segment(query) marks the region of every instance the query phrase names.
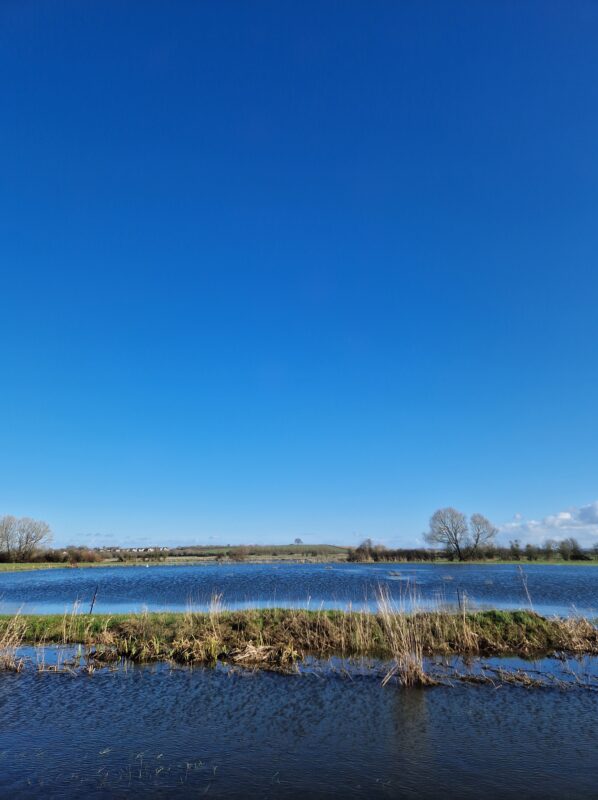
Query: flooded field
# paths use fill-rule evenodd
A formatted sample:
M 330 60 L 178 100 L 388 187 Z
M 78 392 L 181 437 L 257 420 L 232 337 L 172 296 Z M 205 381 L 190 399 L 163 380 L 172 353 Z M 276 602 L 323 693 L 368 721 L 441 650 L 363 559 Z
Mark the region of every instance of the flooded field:
M 60 569 L 0 574 L 0 613 L 11 613 L 20 609 L 25 613 L 61 613 L 78 601 L 88 609 L 97 587 L 96 611 L 107 613 L 164 610 L 206 609 L 215 597 L 227 608 L 241 608 L 277 606 L 318 608 L 375 608 L 380 589 L 398 605 L 408 609 L 416 600 L 418 607 L 468 604 L 474 607 L 512 609 L 531 607 L 541 614 L 598 616 L 598 566 L 530 565 L 404 564 L 251 564 L 211 565 Z
M 36 798 L 154 796 L 261 798 L 327 797 L 512 798 L 595 798 L 595 755 L 598 749 L 598 661 L 595 656 L 544 658 L 533 663 L 519 658 L 428 657 L 423 661 L 428 686 L 405 688 L 390 664 L 371 659 L 307 658 L 290 662 L 287 669 L 251 669 L 217 660 L 212 667 L 176 667 L 171 663 L 136 665 L 122 658 L 106 662 L 93 660 L 93 646 L 18 647 L 17 670 L 0 672 L 0 795 Z M 412 565 L 240 565 L 229 566 L 141 567 L 56 570 L 0 575 L 0 610 L 48 613 L 78 606 L 83 613 L 98 587 L 95 612 L 202 609 L 231 607 L 374 608 L 381 593 L 399 609 L 442 605 L 526 609 L 564 616 L 595 614 L 598 596 L 598 570 L 590 567 L 525 566 L 523 573 L 514 566 Z
M 68 797 L 163 796 L 174 791 L 182 797 L 400 797 L 595 798 L 595 755 L 598 748 L 598 695 L 586 688 L 549 688 L 533 690 L 515 686 L 456 685 L 404 690 L 390 684 L 382 686 L 377 672 L 359 668 L 351 674 L 334 670 L 311 669 L 292 675 L 219 668 L 175 669 L 162 665 L 100 671 L 91 676 L 25 670 L 19 674 L 0 674 L 0 794 L 24 797 Z

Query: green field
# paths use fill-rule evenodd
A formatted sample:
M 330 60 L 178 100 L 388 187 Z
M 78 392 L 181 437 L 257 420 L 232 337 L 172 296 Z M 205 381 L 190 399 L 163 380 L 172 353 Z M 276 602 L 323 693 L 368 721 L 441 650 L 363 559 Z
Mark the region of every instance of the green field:
M 174 565 L 193 565 L 198 566 L 216 563 L 242 561 L 248 563 L 277 563 L 282 562 L 333 563 L 346 562 L 349 549 L 331 546 L 307 546 L 301 551 L 284 546 L 278 547 L 251 548 L 251 552 L 238 557 L 235 548 L 198 548 L 195 555 L 168 556 L 158 559 L 149 556 L 129 559 L 122 561 L 111 559 L 95 562 L 81 562 L 74 565 L 61 562 L 0 563 L 0 573 L 52 569 L 99 567 L 112 567 Z M 493 559 L 465 561 L 461 562 L 444 559 L 422 562 L 414 560 L 381 560 L 377 562 L 357 562 L 361 567 L 376 563 L 380 565 L 411 565 L 421 563 L 443 566 L 449 565 L 475 565 L 479 566 L 498 565 L 527 566 L 534 564 L 561 566 L 598 566 L 598 558 L 591 561 L 590 560 L 539 559 L 532 561 L 522 561 Z

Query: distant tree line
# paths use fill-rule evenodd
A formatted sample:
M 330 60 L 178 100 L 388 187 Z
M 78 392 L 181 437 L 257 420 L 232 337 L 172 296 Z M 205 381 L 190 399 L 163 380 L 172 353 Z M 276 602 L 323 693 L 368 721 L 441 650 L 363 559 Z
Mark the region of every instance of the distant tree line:
M 416 548 L 401 548 L 391 549 L 379 544 L 375 544 L 369 537 L 361 543 L 358 547 L 349 551 L 348 557 L 348 561 L 353 562 L 373 562 L 396 561 L 421 561 L 432 562 L 444 558 L 445 554 L 441 551 L 436 549 Z
M 346 548 L 330 545 L 312 545 L 304 544 L 296 539 L 294 544 L 288 545 L 255 545 L 197 546 L 178 547 L 168 550 L 168 556 L 203 557 L 217 557 L 230 558 L 234 560 L 242 560 L 248 557 L 289 556 L 295 555 L 300 557 L 333 555 L 346 552 Z
M 84 546 L 69 546 L 65 548 L 51 549 L 44 549 L 36 551 L 30 560 L 31 562 L 50 563 L 77 564 L 82 563 L 98 563 L 105 560 L 105 556 L 97 550 Z
M 584 549 L 574 537 L 569 537 L 559 541 L 550 539 L 545 541 L 542 545 L 527 544 L 522 546 L 518 539 L 511 541 L 508 548 L 493 548 L 489 556 L 506 560 L 513 560 L 518 561 L 525 560 L 529 561 L 558 559 L 566 561 L 590 561 L 598 558 L 598 544 L 592 548 Z
M 508 547 L 497 545 L 495 540 L 499 530 L 482 514 L 476 513 L 469 518 L 454 508 L 448 507 L 436 511 L 431 517 L 429 530 L 424 534 L 425 540 L 434 548 L 404 548 L 390 549 L 366 539 L 356 548 L 349 552 L 348 560 L 355 562 L 400 561 L 421 561 L 428 562 L 444 559 L 452 561 L 491 560 L 520 561 L 553 560 L 576 561 L 590 561 L 598 558 L 598 544 L 591 549 L 583 549 L 577 540 L 571 537 L 559 541 L 547 540 L 543 545 L 521 544 L 518 539 L 511 541 Z
M 198 546 L 168 548 L 164 547 L 133 547 L 129 548 L 111 547 L 93 548 L 85 546 L 68 546 L 64 548 L 49 548 L 52 536 L 50 526 L 44 521 L 6 515 L 0 518 L 0 563 L 16 562 L 25 563 L 62 563 L 66 564 L 97 563 L 108 560 L 115 560 L 123 562 L 142 560 L 147 561 L 162 561 L 169 557 L 202 557 L 243 561 L 252 556 L 273 556 L 324 557 L 335 554 L 344 554 L 347 549 L 331 545 L 305 545 L 299 537 L 291 545 L 254 545 Z
M 282 556 L 315 557 L 342 556 L 346 553 L 350 562 L 408 561 L 432 562 L 447 559 L 453 561 L 484 560 L 527 561 L 585 561 L 598 560 L 598 543 L 591 549 L 584 549 L 575 538 L 569 537 L 559 541 L 552 539 L 546 540 L 542 545 L 524 544 L 514 538 L 507 547 L 496 544 L 497 529 L 487 518 L 478 513 L 469 518 L 451 507 L 438 510 L 431 516 L 429 529 L 423 536 L 431 547 L 389 548 L 366 539 L 356 548 L 348 549 L 332 545 L 305 545 L 298 539 L 291 545 L 245 545 L 138 548 L 95 548 L 71 546 L 57 549 L 50 549 L 51 533 L 49 525 L 44 521 L 7 515 L 0 518 L 0 562 L 34 562 L 71 564 L 100 562 L 109 559 L 124 561 L 159 561 L 171 557 L 201 557 L 242 562 L 250 557 L 269 557 Z

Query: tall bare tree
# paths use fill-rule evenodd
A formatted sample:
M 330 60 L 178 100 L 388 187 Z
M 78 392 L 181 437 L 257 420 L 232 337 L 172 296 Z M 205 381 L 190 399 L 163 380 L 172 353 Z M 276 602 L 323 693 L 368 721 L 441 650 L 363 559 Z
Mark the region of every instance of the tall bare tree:
M 37 547 L 44 542 L 49 542 L 51 535 L 50 526 L 45 522 L 25 517 L 17 521 L 17 559 L 20 561 L 26 561 L 30 558 Z
M 49 526 L 46 522 L 25 518 L 19 519 L 9 515 L 0 518 L 0 552 L 10 561 L 26 561 L 31 558 L 36 548 L 45 543 L 49 543 L 51 539 L 51 531 Z
M 477 513 L 472 515 L 469 522 L 465 515 L 451 507 L 437 510 L 431 518 L 429 531 L 424 536 L 426 541 L 432 544 L 442 544 L 450 555 L 461 561 L 474 557 L 485 546 L 491 543 L 499 531 L 486 517 Z
M 6 515 L 0 518 L 0 553 L 3 553 L 8 561 L 12 560 L 16 546 L 17 532 L 16 534 L 18 519 L 10 515 Z
M 468 544 L 468 528 L 467 519 L 464 514 L 451 507 L 436 510 L 430 520 L 430 530 L 424 535 L 427 542 L 431 544 L 442 544 L 450 554 L 457 557 L 461 562 L 464 558 Z
M 476 513 L 471 515 L 469 528 L 470 530 L 470 545 L 471 556 L 473 556 L 482 548 L 492 543 L 498 533 L 498 529 L 485 517 L 482 514 Z

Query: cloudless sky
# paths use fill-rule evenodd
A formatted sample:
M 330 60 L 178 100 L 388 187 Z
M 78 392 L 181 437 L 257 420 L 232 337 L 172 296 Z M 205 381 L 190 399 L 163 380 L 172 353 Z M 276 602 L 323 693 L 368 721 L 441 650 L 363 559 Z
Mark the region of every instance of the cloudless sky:
M 516 514 L 536 519 L 598 500 L 598 5 L 594 2 L 203 2 L 2 0 L 0 21 L 0 512 L 47 519 L 58 543 L 198 543 L 320 541 L 354 544 L 366 535 L 390 545 L 418 543 L 432 511 L 449 504 L 505 524 Z

